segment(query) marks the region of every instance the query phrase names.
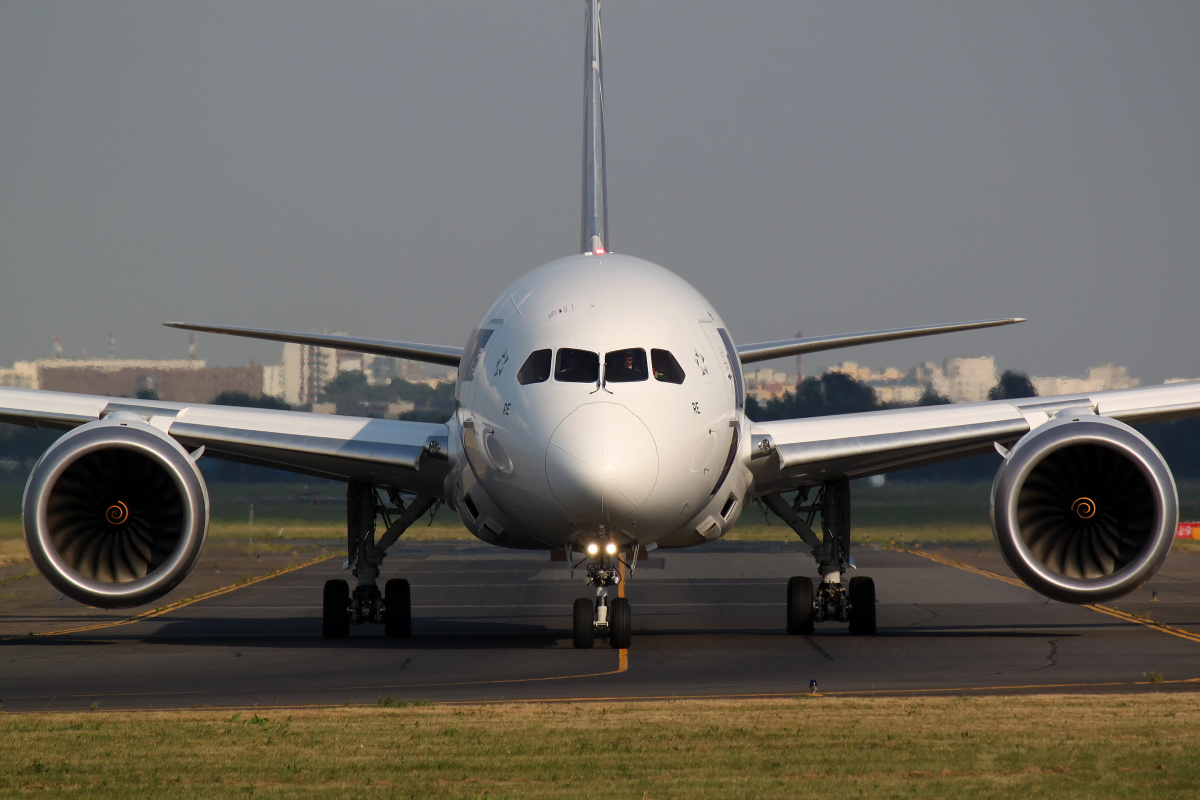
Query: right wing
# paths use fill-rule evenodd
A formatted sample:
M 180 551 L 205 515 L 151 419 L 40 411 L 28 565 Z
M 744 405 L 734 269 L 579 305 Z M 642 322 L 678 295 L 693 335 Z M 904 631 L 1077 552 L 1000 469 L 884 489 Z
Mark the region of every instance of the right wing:
M 191 404 L 7 388 L 0 390 L 0 421 L 43 427 L 70 429 L 121 412 L 135 414 L 191 450 L 204 446 L 204 455 L 333 479 L 362 481 L 441 498 L 443 480 L 447 472 L 447 424 L 379 419 L 200 404 Z
M 920 337 L 953 332 L 1014 324 L 1026 321 L 1023 317 L 999 319 L 885 330 L 857 333 L 828 335 L 740 345 L 736 349 L 741 363 L 751 363 L 800 354 L 819 352 L 887 341 Z
M 767 494 L 839 477 L 854 478 L 984 453 L 999 445 L 1008 446 L 1061 411 L 1078 408 L 1132 425 L 1155 421 L 1170 421 L 1200 414 L 1200 380 L 1182 383 L 1093 393 L 910 408 L 753 423 L 751 430 L 756 494 Z
M 463 348 L 440 345 L 432 345 L 355 337 L 338 334 L 318 334 L 176 322 L 167 322 L 165 326 L 181 329 L 290 343 L 294 343 L 345 350 L 437 364 L 445 366 L 458 367 L 464 352 Z

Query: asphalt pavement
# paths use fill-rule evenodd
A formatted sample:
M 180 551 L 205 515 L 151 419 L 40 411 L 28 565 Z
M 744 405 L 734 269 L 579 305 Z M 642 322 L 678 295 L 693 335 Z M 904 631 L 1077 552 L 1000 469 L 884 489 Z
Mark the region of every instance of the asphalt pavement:
M 161 613 L 132 619 L 135 612 L 82 614 L 70 600 L 49 599 L 5 621 L 9 636 L 0 641 L 0 701 L 4 710 L 226 707 L 373 704 L 382 699 L 446 702 L 538 701 L 689 697 L 789 696 L 808 692 L 814 679 L 820 692 L 833 695 L 1130 691 L 1200 689 L 1200 556 L 1175 553 L 1158 577 L 1126 599 L 1096 609 L 1052 602 L 1012 582 L 1001 564 L 943 552 L 929 556 L 865 546 L 854 549 L 859 573 L 876 579 L 878 634 L 852 638 L 842 624 L 820 624 L 812 637 L 785 634 L 785 584 L 791 574 L 815 575 L 813 563 L 796 544 L 728 542 L 685 551 L 655 551 L 624 584 L 633 612 L 633 646 L 615 651 L 601 638 L 593 650 L 575 650 L 571 643 L 571 601 L 593 592 L 545 553 L 505 551 L 467 542 L 419 542 L 397 547 L 384 564 L 384 577 L 406 576 L 412 583 L 414 630 L 410 639 L 387 639 L 378 626 L 355 627 L 347 640 L 325 640 L 319 635 L 321 587 L 326 578 L 345 576 L 337 556 L 241 587 L 227 587 Z

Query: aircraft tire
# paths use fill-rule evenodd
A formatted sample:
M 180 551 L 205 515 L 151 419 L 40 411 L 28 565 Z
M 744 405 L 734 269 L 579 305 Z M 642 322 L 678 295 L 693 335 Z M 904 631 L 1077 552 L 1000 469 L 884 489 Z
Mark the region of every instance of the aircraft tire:
M 389 579 L 385 585 L 384 610 L 384 632 L 387 637 L 406 637 L 410 635 L 412 630 L 411 613 L 411 590 L 409 582 L 405 579 Z
M 615 598 L 610 602 L 608 615 L 611 646 L 616 649 L 628 649 L 631 644 L 631 611 L 628 599 L 624 598 Z
M 594 644 L 594 622 L 595 608 L 592 600 L 588 598 L 579 598 L 574 601 L 573 612 L 573 644 L 576 649 L 591 649 Z
M 873 579 L 859 576 L 851 579 L 848 588 L 850 608 L 849 619 L 849 634 L 854 635 L 874 635 L 876 631 L 876 597 Z
M 348 636 L 350 625 L 349 607 L 350 593 L 348 584 L 345 580 L 333 579 L 326 581 L 323 590 L 322 619 L 322 635 L 326 638 L 343 638 Z
M 787 590 L 787 633 L 795 635 L 812 635 L 815 630 L 815 612 L 813 604 L 813 582 L 809 577 L 796 576 L 789 579 Z

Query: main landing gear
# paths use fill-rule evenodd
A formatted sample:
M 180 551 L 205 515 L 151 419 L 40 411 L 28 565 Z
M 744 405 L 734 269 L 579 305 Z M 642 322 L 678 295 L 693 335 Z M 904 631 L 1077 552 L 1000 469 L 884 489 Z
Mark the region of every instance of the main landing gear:
M 391 506 L 386 505 L 380 500 L 378 488 L 370 484 L 351 481 L 347 490 L 347 560 L 345 569 L 350 569 L 357 580 L 352 593 L 347 580 L 330 579 L 324 584 L 322 610 L 322 636 L 329 638 L 343 638 L 349 634 L 350 626 L 364 623 L 383 624 L 386 637 L 405 637 L 411 634 L 411 590 L 407 579 L 388 579 L 381 594 L 377 583 L 381 565 L 388 549 L 412 524 L 435 504 L 434 498 L 420 494 L 406 506 L 395 490 L 387 489 Z M 382 517 L 387 527 L 383 536 L 376 540 L 376 515 Z
M 571 563 L 572 553 L 568 548 L 567 559 L 573 574 L 574 568 L 586 562 L 587 566 L 587 585 L 596 587 L 596 601 L 586 597 L 575 600 L 573 608 L 573 646 L 578 649 L 588 649 L 593 647 L 596 635 L 607 635 L 611 646 L 617 649 L 625 649 L 631 646 L 631 613 L 629 601 L 623 597 L 609 598 L 609 587 L 618 586 L 622 579 L 620 571 L 621 562 L 616 545 L 610 542 L 602 550 L 599 544 L 593 543 L 587 546 L 585 559 L 577 564 Z M 631 564 L 636 564 L 637 548 L 635 544 Z
M 817 497 L 811 504 L 807 503 L 810 487 L 801 488 L 793 503 L 789 504 L 777 493 L 762 497 L 767 507 L 789 525 L 812 550 L 821 580 L 816 589 L 810 577 L 792 576 L 787 585 L 787 633 L 805 635 L 812 634 L 816 622 L 835 621 L 847 623 L 851 635 L 873 635 L 876 631 L 876 606 L 874 582 L 871 578 L 858 576 L 850 579 L 848 586 L 841 581 L 847 567 L 856 568 L 849 554 L 850 538 L 850 490 L 848 480 L 843 478 L 821 484 Z M 821 516 L 822 537 L 818 538 L 811 526 L 818 512 Z

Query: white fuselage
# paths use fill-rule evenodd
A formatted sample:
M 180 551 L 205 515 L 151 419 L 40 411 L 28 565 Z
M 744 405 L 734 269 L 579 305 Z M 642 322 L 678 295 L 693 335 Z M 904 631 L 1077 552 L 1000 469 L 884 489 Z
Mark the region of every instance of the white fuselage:
M 712 305 L 684 280 L 655 264 L 629 256 L 584 254 L 557 260 L 532 271 L 508 288 L 485 314 L 468 342 L 456 385 L 456 414 L 451 423 L 450 445 L 456 466 L 444 491 L 468 528 L 481 539 L 496 545 L 526 548 L 559 548 L 612 541 L 623 548 L 633 543 L 684 546 L 718 538 L 737 520 L 750 493 L 749 424 L 744 413 L 742 375 L 733 345 Z

